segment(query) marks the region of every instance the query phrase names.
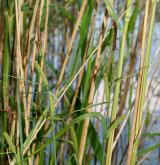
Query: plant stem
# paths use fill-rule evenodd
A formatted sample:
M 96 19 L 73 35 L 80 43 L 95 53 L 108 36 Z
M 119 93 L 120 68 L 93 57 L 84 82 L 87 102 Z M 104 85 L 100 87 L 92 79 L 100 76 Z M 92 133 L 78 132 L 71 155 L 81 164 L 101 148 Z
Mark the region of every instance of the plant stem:
M 153 29 L 154 25 L 155 14 L 156 8 L 156 1 L 152 1 L 152 2 L 148 0 L 146 3 L 145 17 L 144 26 L 143 36 L 142 47 L 141 59 L 140 68 L 144 67 L 144 71 L 143 69 L 139 74 L 138 79 L 138 83 L 136 95 L 135 108 L 134 116 L 132 124 L 132 129 L 129 147 L 128 154 L 128 158 L 127 163 L 128 165 L 133 164 L 135 164 L 138 147 L 139 141 L 137 137 L 141 127 L 142 123 L 142 118 L 144 102 L 145 97 L 146 93 L 146 89 L 148 70 L 149 62 L 151 46 Z M 145 54 L 146 43 L 147 33 L 147 27 L 148 21 L 147 23 L 149 10 L 150 3 L 152 3 L 152 10 L 151 15 L 150 28 L 148 38 L 147 48 L 146 53 L 146 57 Z M 138 97 L 141 96 L 140 98 Z
M 59 78 L 57 84 L 57 89 L 58 89 L 61 82 L 63 78 L 67 63 L 68 63 L 69 58 L 71 54 L 71 50 L 73 45 L 74 39 L 75 41 L 76 34 L 78 30 L 79 25 L 81 21 L 82 16 L 84 12 L 87 2 L 87 0 L 83 0 L 82 4 L 77 20 L 75 25 L 74 28 L 72 35 L 71 40 L 67 49 L 67 53 L 63 64 L 62 67 Z
M 99 67 L 100 63 L 101 47 L 102 46 L 103 34 L 104 33 L 102 29 L 102 31 L 100 35 L 98 48 L 97 52 L 97 56 L 96 56 L 94 69 L 92 73 L 91 81 L 90 86 L 90 90 L 88 100 L 88 105 L 92 105 L 93 103 L 94 94 L 95 90 L 95 79 L 98 72 Z M 82 134 L 79 147 L 79 161 L 80 165 L 82 164 L 84 151 L 86 142 L 87 135 L 89 124 L 89 118 L 86 118 L 84 121 L 82 130 Z M 87 112 L 91 112 L 92 108 L 88 108 L 87 111 Z
M 123 60 L 125 44 L 126 40 L 127 32 L 128 28 L 129 20 L 131 13 L 131 8 L 130 3 L 131 5 L 132 0 L 128 0 L 127 3 L 127 10 L 125 16 L 125 21 L 123 31 L 122 40 L 121 38 L 120 53 L 118 63 L 118 65 L 116 77 L 117 79 L 121 77 L 122 75 Z M 116 117 L 118 101 L 120 90 L 121 81 L 118 81 L 115 86 L 115 91 L 113 101 L 112 109 L 111 120 L 111 124 L 116 118 Z M 106 165 L 110 165 L 111 163 L 112 154 L 113 150 L 114 131 L 114 129 L 110 134 L 108 140 L 107 152 L 106 159 Z

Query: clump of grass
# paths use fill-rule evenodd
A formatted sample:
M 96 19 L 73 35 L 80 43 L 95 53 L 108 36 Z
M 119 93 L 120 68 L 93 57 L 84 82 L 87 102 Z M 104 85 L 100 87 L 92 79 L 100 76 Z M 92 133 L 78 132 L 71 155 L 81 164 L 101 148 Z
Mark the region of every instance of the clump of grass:
M 0 85 L 0 109 L 0 144 L 1 148 L 0 159 L 1 163 L 20 164 L 102 164 L 121 164 L 127 158 L 127 164 L 142 163 L 148 156 L 150 152 L 154 151 L 159 147 L 159 143 L 148 148 L 140 144 L 145 142 L 147 137 L 155 137 L 160 134 L 154 133 L 150 133 L 149 126 L 155 122 L 149 110 L 145 111 L 147 97 L 157 79 L 158 70 L 155 66 L 154 74 L 149 72 L 150 66 L 150 57 L 152 44 L 152 38 L 157 2 L 149 0 L 144 2 L 128 0 L 122 5 L 119 0 L 109 1 L 90 0 L 68 1 L 39 0 L 31 1 L 16 0 L 12 1 L 7 0 L 1 1 L 0 6 L 2 10 L 0 26 L 1 27 L 0 38 L 0 72 L 1 76 Z M 141 52 L 139 72 L 136 71 L 139 60 L 138 52 L 139 48 Z M 153 74 L 148 88 L 147 87 L 148 74 Z M 154 113 L 158 104 L 158 97 L 156 97 L 157 101 L 152 109 Z M 127 142 L 122 140 L 124 136 L 127 137 Z M 99 101 L 99 95 L 103 95 Z M 148 101 L 147 106 L 151 106 Z M 139 26 L 137 31 L 137 23 Z M 138 75 L 138 79 L 134 78 Z M 101 85 L 104 84 L 103 89 Z
M 142 50 L 141 55 L 140 70 L 141 68 L 145 68 L 145 69 L 140 71 L 138 78 L 138 82 L 136 95 L 135 106 L 135 111 L 132 127 L 131 139 L 128 153 L 128 164 L 135 164 L 139 138 L 143 125 L 142 118 L 144 102 L 145 97 L 146 93 L 146 88 L 148 71 L 149 61 L 151 46 L 152 37 L 154 22 L 156 6 L 156 2 L 150 2 L 149 1 L 146 3 L 145 16 L 144 22 L 143 29 Z M 147 30 L 149 11 L 149 7 L 150 3 L 151 3 L 152 7 L 151 14 L 150 27 L 148 39 L 148 43 L 146 43 L 147 37 Z M 147 46 L 147 51 L 146 48 L 146 44 Z M 146 53 L 146 57 L 145 55 Z

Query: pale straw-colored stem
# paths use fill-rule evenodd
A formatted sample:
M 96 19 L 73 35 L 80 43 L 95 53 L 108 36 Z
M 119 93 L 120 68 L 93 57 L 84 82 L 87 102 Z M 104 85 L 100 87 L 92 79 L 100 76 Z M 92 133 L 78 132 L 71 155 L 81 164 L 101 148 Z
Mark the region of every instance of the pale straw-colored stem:
M 96 76 L 98 72 L 100 60 L 101 50 L 103 35 L 103 31 L 100 35 L 98 48 L 96 57 L 95 62 L 94 71 L 93 69 L 91 80 L 90 86 L 90 90 L 88 100 L 88 105 L 92 105 L 93 104 L 93 100 L 95 91 L 95 82 Z M 79 154 L 78 156 L 80 165 L 82 165 L 83 157 L 86 141 L 87 134 L 89 125 L 89 118 L 86 118 L 84 121 L 82 130 L 82 134 L 79 147 Z M 92 108 L 88 108 L 86 111 L 89 113 L 90 111 L 91 113 Z
M 60 84 L 63 78 L 64 74 L 69 58 L 70 57 L 72 48 L 76 35 L 77 32 L 80 24 L 81 23 L 81 19 L 83 15 L 87 2 L 87 0 L 83 0 L 82 4 L 77 20 L 73 30 L 72 36 L 68 47 L 67 50 L 67 51 L 62 67 L 59 77 L 57 84 L 57 91 L 58 89 Z

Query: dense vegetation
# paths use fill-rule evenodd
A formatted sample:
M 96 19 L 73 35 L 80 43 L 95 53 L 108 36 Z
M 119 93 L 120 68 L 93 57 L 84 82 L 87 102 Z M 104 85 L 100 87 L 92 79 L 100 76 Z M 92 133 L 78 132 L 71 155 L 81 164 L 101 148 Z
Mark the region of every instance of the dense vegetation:
M 105 0 L 103 1 L 97 0 L 0 0 L 0 104 L 0 164 L 27 164 L 31 165 L 56 164 L 77 164 L 81 165 L 92 164 L 113 165 L 124 164 L 131 165 L 143 163 L 150 159 L 151 165 L 153 160 L 151 155 L 151 151 L 155 153 L 160 146 L 160 143 L 151 143 L 159 137 L 160 133 L 152 129 L 159 121 L 159 117 L 157 112 L 159 105 L 159 77 L 160 47 L 156 47 L 153 42 L 153 34 L 155 22 L 159 21 L 159 1 L 155 0 Z M 151 146 L 145 144 L 150 141 Z M 156 51 L 153 51 L 153 46 Z

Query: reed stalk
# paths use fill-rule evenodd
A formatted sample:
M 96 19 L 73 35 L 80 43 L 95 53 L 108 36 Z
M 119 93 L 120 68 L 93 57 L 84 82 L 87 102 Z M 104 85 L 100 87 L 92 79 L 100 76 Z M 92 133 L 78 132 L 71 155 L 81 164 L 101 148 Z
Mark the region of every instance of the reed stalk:
M 87 2 L 87 0 L 83 0 L 80 11 L 79 10 L 79 14 L 75 25 L 73 30 L 70 42 L 68 46 L 67 51 L 62 67 L 59 77 L 57 84 L 57 88 L 59 88 L 59 86 L 63 78 L 66 67 L 67 64 L 70 56 L 71 56 L 71 52 L 72 48 L 76 35 L 76 34 L 78 30 L 79 25 L 81 21 L 81 19 L 83 15 Z
M 120 53 L 118 62 L 116 78 L 119 79 L 122 75 L 123 60 L 125 47 L 126 37 L 127 32 L 128 28 L 129 21 L 131 13 L 132 6 L 130 6 L 132 2 L 131 0 L 128 0 L 127 3 L 125 18 L 125 21 L 123 31 L 121 42 L 120 49 Z M 117 111 L 118 100 L 119 96 L 120 90 L 121 81 L 118 81 L 115 86 L 115 90 L 114 95 L 112 108 L 111 117 L 111 123 L 116 119 Z M 108 141 L 107 151 L 106 160 L 106 165 L 110 165 L 111 163 L 113 149 L 114 133 L 114 129 L 109 136 Z
M 10 66 L 9 67 L 10 61 L 10 56 L 9 39 L 9 27 L 8 16 L 8 12 L 6 8 L 6 12 L 4 16 L 4 25 L 6 29 L 5 28 L 4 39 L 3 50 L 4 55 L 2 56 L 3 72 L 3 76 L 2 80 L 3 80 L 2 86 L 3 100 L 3 108 L 6 109 L 8 108 L 9 104 L 9 95 L 8 97 L 9 89 L 9 79 L 7 75 L 9 74 Z M 5 132 L 7 131 L 7 114 L 4 113 L 3 116 L 3 122 L 2 131 Z M 2 137 L 1 142 L 3 145 L 5 142 L 5 141 L 4 137 Z M 4 148 L 2 146 L 1 148 L 1 152 L 4 152 Z M 3 160 L 4 156 L 1 156 L 2 160 L 2 163 L 4 163 Z
M 94 68 L 92 74 L 90 85 L 90 90 L 88 100 L 88 105 L 92 105 L 93 103 L 94 94 L 95 90 L 95 83 L 96 75 L 97 75 L 100 63 L 101 50 L 102 44 L 103 35 L 104 31 L 102 29 L 101 35 L 100 33 L 98 48 L 96 57 L 95 62 Z M 82 130 L 82 134 L 79 147 L 79 154 L 78 156 L 80 165 L 82 164 L 84 151 L 86 142 L 87 135 L 89 123 L 89 118 L 86 118 L 84 121 Z M 92 110 L 90 107 L 86 110 L 89 114 Z
M 17 73 L 18 77 L 22 77 L 20 78 L 24 79 L 24 74 L 22 66 L 22 59 L 21 52 L 20 40 L 20 36 L 21 32 L 20 31 L 21 27 L 20 29 L 19 19 L 20 11 L 18 9 L 18 4 L 17 0 L 15 0 L 15 4 L 16 18 L 16 55 L 17 69 Z M 27 136 L 28 134 L 28 129 L 29 131 L 28 125 L 28 121 L 26 107 L 25 89 L 24 81 L 22 82 L 21 80 L 20 85 L 20 92 L 22 95 L 24 107 L 25 117 L 25 121 L 26 128 L 25 130 Z
M 156 8 L 156 1 L 152 1 L 152 2 L 148 0 L 146 3 L 145 16 L 143 35 L 142 46 L 141 59 L 140 68 L 144 67 L 145 66 L 146 68 L 139 73 L 138 79 L 138 83 L 137 87 L 135 104 L 134 117 L 132 123 L 132 129 L 129 147 L 128 154 L 127 164 L 135 164 L 138 147 L 137 137 L 142 124 L 142 116 L 143 112 L 144 100 L 146 93 L 146 87 L 147 81 L 148 69 L 146 66 L 149 66 L 149 62 L 151 46 L 153 29 L 154 25 L 155 14 Z M 152 5 L 151 14 L 150 26 L 148 40 L 146 44 L 147 35 L 148 19 L 149 7 L 150 3 Z M 147 51 L 145 48 L 147 43 Z M 142 97 L 139 97 L 140 96 Z
M 29 55 L 30 51 L 30 47 L 31 45 L 30 44 L 32 35 L 35 22 L 38 8 L 39 4 L 39 0 L 36 0 L 34 7 L 33 14 L 32 16 L 30 25 L 27 38 L 26 45 L 27 49 L 26 54 L 23 59 L 23 63 L 24 67 L 25 78 L 27 78 L 27 69 L 29 57 L 30 53 Z

